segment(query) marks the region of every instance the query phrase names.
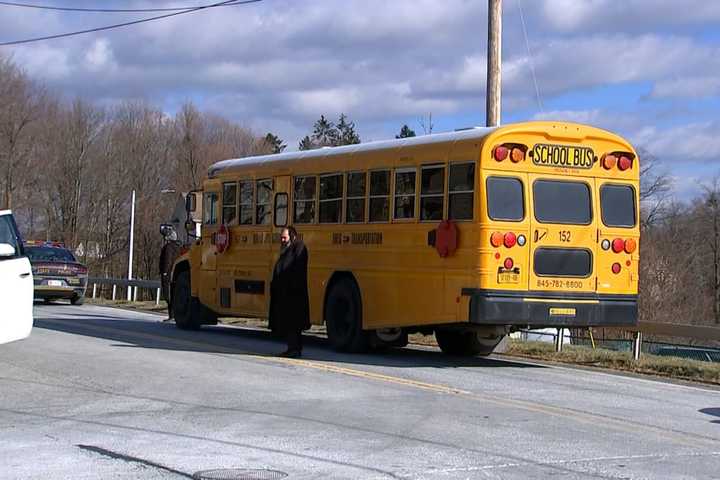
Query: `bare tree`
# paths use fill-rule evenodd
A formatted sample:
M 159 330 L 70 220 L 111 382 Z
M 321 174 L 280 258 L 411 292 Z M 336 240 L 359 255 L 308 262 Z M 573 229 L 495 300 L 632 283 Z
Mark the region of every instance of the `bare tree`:
M 672 186 L 672 180 L 667 170 L 663 169 L 656 157 L 655 157 L 646 150 L 640 149 L 638 153 L 640 158 L 640 189 L 639 198 L 641 206 L 641 223 L 643 228 L 646 228 L 661 220 L 666 211 Z

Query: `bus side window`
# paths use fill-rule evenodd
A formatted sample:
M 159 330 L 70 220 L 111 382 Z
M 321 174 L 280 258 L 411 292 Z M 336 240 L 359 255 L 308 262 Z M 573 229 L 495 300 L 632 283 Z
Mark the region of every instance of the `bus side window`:
M 424 221 L 440 220 L 443 219 L 445 170 L 443 166 L 427 166 L 422 167 L 421 182 L 420 219 Z
M 461 163 L 451 164 L 449 168 L 449 219 L 456 220 L 472 220 L 474 207 L 474 189 L 475 165 L 472 161 L 465 163 Z
M 315 176 L 304 176 L 302 177 L 295 177 L 294 182 L 294 223 L 301 224 L 309 224 L 315 222 L 315 213 L 316 195 L 317 191 L 316 184 L 317 180 Z
M 271 179 L 263 179 L 257 181 L 256 204 L 256 224 L 261 225 L 269 225 L 271 222 L 271 207 L 273 184 Z
M 245 181 L 239 181 L 239 188 L 240 192 L 239 199 L 239 224 L 244 225 L 252 225 L 254 216 L 253 207 L 254 194 L 253 187 L 253 180 L 247 180 Z
M 370 172 L 370 188 L 369 211 L 369 222 L 387 222 L 389 218 L 389 205 L 390 183 L 390 170 L 374 171 Z
M 412 219 L 415 215 L 415 204 L 416 182 L 417 172 L 415 168 L 404 168 L 395 170 L 395 183 L 394 214 L 394 219 Z
M 223 183 L 222 210 L 222 223 L 226 225 L 235 224 L 237 217 L 237 183 Z
M 343 185 L 343 174 L 332 174 L 320 176 L 320 190 L 319 213 L 319 223 L 340 223 L 342 211 Z
M 288 194 L 283 192 L 284 193 L 277 193 L 275 196 L 275 204 L 274 208 L 275 222 L 274 222 L 276 227 L 282 227 L 287 226 L 288 216 Z
M 218 194 L 215 192 L 209 192 L 205 194 L 204 201 L 204 205 L 203 223 L 206 225 L 213 225 L 217 224 L 218 218 Z
M 346 189 L 347 195 L 345 219 L 347 223 L 363 223 L 365 220 L 365 206 L 366 184 L 366 176 L 365 172 L 351 172 L 347 174 L 347 185 Z

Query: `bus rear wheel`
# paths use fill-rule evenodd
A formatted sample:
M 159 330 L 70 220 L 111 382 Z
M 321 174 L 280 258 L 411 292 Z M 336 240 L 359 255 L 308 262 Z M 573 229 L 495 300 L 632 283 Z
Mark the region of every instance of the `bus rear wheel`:
M 505 335 L 494 330 L 485 331 L 474 329 L 436 329 L 435 336 L 438 344 L 443 353 L 451 355 L 462 356 L 486 356 L 492 353 L 495 348 L 500 342 Z
M 350 278 L 342 278 L 332 284 L 327 300 L 325 312 L 328 338 L 333 348 L 339 351 L 358 353 L 367 350 L 369 345 L 368 338 L 368 333 L 362 330 L 362 306 L 360 296 L 355 283 Z

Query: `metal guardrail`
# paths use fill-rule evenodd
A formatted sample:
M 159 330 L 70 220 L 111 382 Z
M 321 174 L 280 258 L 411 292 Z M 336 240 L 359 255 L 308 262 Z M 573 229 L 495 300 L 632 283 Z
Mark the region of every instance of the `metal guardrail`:
M 117 296 L 117 288 L 120 287 L 130 289 L 130 296 L 135 302 L 137 299 L 139 289 L 154 290 L 156 305 L 159 305 L 161 293 L 161 282 L 153 280 L 135 280 L 93 277 L 88 277 L 88 285 L 92 283 L 92 297 L 94 300 L 97 296 L 97 285 L 112 285 L 112 300 L 116 300 Z
M 689 345 L 662 344 L 643 340 L 643 335 L 658 335 L 668 337 L 684 338 L 688 339 L 720 341 L 720 327 L 700 325 L 675 324 L 652 322 L 639 322 L 636 327 L 624 328 L 634 334 L 632 340 L 621 340 L 625 342 L 632 342 L 633 359 L 639 360 L 642 352 L 651 353 L 656 355 L 675 356 L 713 362 L 720 361 L 720 348 L 709 348 L 704 349 Z M 564 343 L 561 339 L 566 338 L 565 329 L 557 329 L 555 334 L 550 333 L 532 332 L 532 334 L 541 336 L 546 335 L 552 336 L 556 351 L 560 352 Z

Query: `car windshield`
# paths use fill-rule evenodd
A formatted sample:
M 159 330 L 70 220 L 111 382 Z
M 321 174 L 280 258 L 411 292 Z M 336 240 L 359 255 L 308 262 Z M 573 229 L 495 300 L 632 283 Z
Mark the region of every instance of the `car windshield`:
M 60 262 L 75 262 L 75 258 L 69 250 L 61 248 L 34 246 L 28 246 L 26 249 L 26 254 L 31 261 Z

